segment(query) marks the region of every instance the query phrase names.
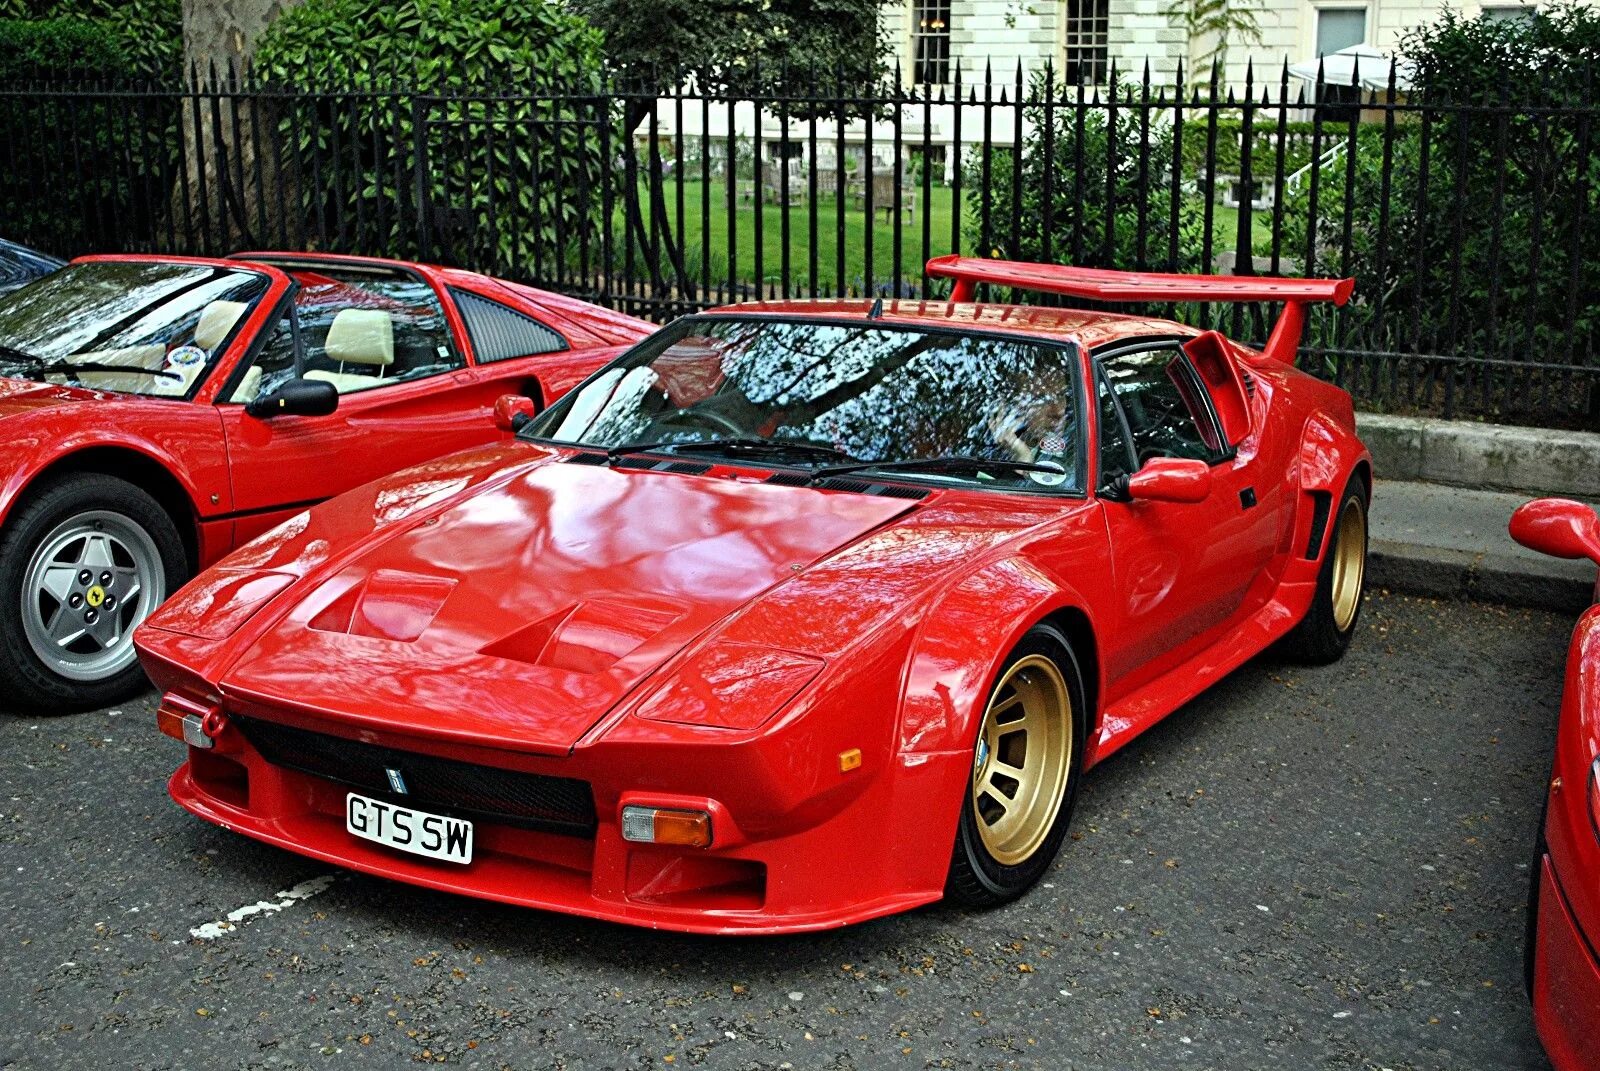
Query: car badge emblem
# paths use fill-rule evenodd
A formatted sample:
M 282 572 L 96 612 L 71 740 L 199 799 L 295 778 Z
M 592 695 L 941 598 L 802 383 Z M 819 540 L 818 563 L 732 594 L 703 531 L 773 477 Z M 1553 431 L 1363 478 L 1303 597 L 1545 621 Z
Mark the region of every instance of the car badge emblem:
M 401 771 L 396 768 L 384 768 L 391 790 L 398 794 L 408 794 L 408 789 Z

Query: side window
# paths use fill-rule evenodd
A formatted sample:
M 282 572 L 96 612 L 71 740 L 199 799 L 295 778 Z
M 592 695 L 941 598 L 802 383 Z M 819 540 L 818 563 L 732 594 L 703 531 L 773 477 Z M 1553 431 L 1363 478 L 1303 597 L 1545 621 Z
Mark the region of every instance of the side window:
M 1193 458 L 1215 463 L 1227 455 L 1200 383 L 1185 354 L 1175 346 L 1164 347 L 1119 354 L 1103 359 L 1100 364 L 1131 433 L 1135 464 L 1141 466 L 1153 457 Z
M 566 337 L 530 316 L 478 295 L 453 289 L 452 295 L 467 327 L 476 361 L 485 364 L 519 357 L 564 351 L 569 348 Z
M 1099 463 L 1098 484 L 1102 489 L 1118 478 L 1132 472 L 1135 466 L 1134 455 L 1122 417 L 1104 373 L 1096 377 L 1098 401 L 1099 435 Z
M 284 315 L 266 337 L 252 362 L 226 399 L 229 403 L 246 404 L 260 397 L 268 396 L 297 375 L 292 321 L 290 316 Z
M 243 404 L 269 393 L 296 376 L 333 383 L 340 395 L 372 390 L 465 368 L 464 358 L 453 343 L 442 306 L 430 285 L 403 272 L 384 272 L 319 264 L 314 268 L 297 268 L 291 272 L 300 286 L 294 298 L 300 345 L 297 364 L 294 327 L 288 317 L 280 321 L 230 395 L 228 401 Z

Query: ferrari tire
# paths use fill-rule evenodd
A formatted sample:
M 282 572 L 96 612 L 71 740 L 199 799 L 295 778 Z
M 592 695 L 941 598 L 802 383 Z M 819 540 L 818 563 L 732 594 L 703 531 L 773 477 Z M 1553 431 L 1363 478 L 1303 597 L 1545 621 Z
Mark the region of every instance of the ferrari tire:
M 131 641 L 131 631 L 183 581 L 188 559 L 173 519 L 148 493 L 122 479 L 90 472 L 53 479 L 33 489 L 0 532 L 0 690 L 6 708 L 48 714 L 95 708 L 126 698 L 145 684 Z
M 992 907 L 1014 900 L 1037 882 L 1050 866 L 1068 829 L 1080 778 L 1087 723 L 1085 692 L 1078 662 L 1066 637 L 1053 626 L 1042 624 L 1030 629 L 1002 665 L 975 732 L 973 770 L 964 787 L 960 819 L 946 886 L 946 897 L 965 907 Z
M 1542 885 L 1543 863 L 1548 850 L 1545 832 L 1548 817 L 1550 786 L 1547 781 L 1536 833 L 1534 850 L 1530 868 L 1525 924 L 1523 956 L 1523 979 L 1526 992 L 1531 1002 L 1533 997 L 1537 955 L 1538 920 Z
M 1358 625 L 1363 595 L 1368 542 L 1368 506 L 1371 494 L 1360 473 L 1351 476 L 1331 516 L 1332 527 L 1312 603 L 1304 618 L 1285 638 L 1285 651 L 1294 660 L 1313 665 L 1329 664 L 1340 659 L 1347 649 Z

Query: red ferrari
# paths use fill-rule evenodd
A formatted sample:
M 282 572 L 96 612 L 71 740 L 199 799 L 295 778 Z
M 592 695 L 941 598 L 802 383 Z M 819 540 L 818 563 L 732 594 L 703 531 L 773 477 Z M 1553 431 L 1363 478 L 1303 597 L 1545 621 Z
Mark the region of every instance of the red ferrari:
M 1600 1068 L 1600 863 L 1600 608 L 1597 604 L 1581 617 L 1571 641 L 1551 779 L 1548 785 L 1533 866 L 1528 922 L 1527 977 L 1538 1033 L 1556 1071 L 1595 1071 Z M 1590 507 L 1574 501 L 1542 498 L 1520 507 L 1510 521 L 1511 536 L 1527 547 L 1562 558 L 1588 558 L 1600 565 L 1600 519 Z
M 135 639 L 162 694 L 159 725 L 189 746 L 169 790 L 193 814 L 266 842 L 372 874 L 522 905 L 683 931 L 767 933 L 839 926 L 941 899 L 986 906 L 1017 897 L 1043 874 L 1063 840 L 1083 772 L 1252 656 L 1280 639 L 1313 662 L 1339 658 L 1358 623 L 1365 560 L 1370 469 L 1347 394 L 1292 367 L 1307 303 L 1348 299 L 1347 281 L 1181 277 L 944 258 L 929 269 L 956 282 L 952 303 L 830 301 L 739 305 L 681 319 L 635 346 L 502 443 L 383 478 L 303 514 L 212 568 L 151 617 Z M 973 302 L 983 283 L 1101 301 L 1278 301 L 1285 310 L 1261 353 L 1175 322 L 1096 312 Z
M 553 399 L 653 329 L 650 325 L 562 297 L 460 271 L 350 257 L 261 253 L 211 260 L 140 256 L 87 257 L 0 299 L 0 695 L 5 706 L 57 710 L 111 703 L 141 683 L 132 628 L 199 569 L 307 506 L 403 467 L 500 437 L 487 414 L 499 395 L 518 394 L 537 406 Z

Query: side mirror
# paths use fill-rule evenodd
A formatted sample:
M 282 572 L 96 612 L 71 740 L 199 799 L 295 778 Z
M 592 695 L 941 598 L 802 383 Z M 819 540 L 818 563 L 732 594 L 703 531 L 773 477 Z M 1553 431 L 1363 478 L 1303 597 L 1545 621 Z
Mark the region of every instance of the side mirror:
M 245 406 L 246 415 L 259 418 L 268 418 L 287 415 L 320 416 L 334 413 L 338 404 L 338 391 L 333 383 L 321 380 L 310 380 L 301 378 L 289 381 L 267 396 L 255 399 Z
M 1514 511 L 1508 526 L 1511 537 L 1522 546 L 1556 557 L 1571 559 L 1587 558 L 1600 564 L 1600 519 L 1591 507 L 1575 501 L 1556 498 L 1544 498 L 1528 502 Z
M 536 408 L 532 399 L 519 395 L 506 394 L 501 396 L 496 400 L 494 408 L 494 423 L 499 430 L 512 433 L 519 431 L 535 416 Z
M 1169 458 L 1153 458 L 1138 471 L 1127 477 L 1126 491 L 1132 500 L 1184 503 L 1200 503 L 1210 496 L 1212 485 L 1212 470 L 1205 462 L 1195 459 Z

